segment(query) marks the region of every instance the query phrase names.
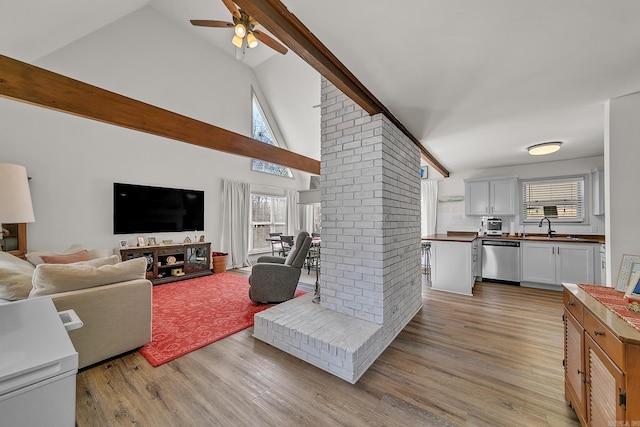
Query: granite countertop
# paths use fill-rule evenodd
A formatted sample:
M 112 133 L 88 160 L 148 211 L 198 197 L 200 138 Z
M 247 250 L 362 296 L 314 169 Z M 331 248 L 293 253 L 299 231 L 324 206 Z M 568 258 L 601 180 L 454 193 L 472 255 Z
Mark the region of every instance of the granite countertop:
M 534 241 L 540 241 L 560 243 L 590 243 L 605 244 L 605 239 L 604 235 L 580 235 L 556 234 L 553 238 L 548 238 L 546 234 L 526 234 L 526 236 L 511 236 L 507 235 L 499 236 L 486 236 L 488 235 L 479 236 L 474 232 L 449 231 L 445 234 L 435 234 L 422 237 L 422 240 L 443 241 L 466 242 L 472 242 L 478 238 L 484 239 L 501 240 Z

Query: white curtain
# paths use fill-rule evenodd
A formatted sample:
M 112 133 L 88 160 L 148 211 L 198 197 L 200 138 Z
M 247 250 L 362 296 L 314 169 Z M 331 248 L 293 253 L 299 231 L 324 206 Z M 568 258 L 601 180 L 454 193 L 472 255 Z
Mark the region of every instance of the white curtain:
M 298 190 L 286 190 L 286 219 L 287 235 L 295 235 L 298 230 L 300 230 L 300 217 L 298 199 Z
M 307 231 L 310 235 L 314 230 L 314 204 L 307 204 L 305 205 L 300 205 L 300 214 L 301 220 L 300 224 L 302 230 Z
M 421 228 L 422 236 L 432 235 L 436 233 L 436 224 L 438 200 L 438 180 L 421 180 Z
M 229 253 L 227 264 L 227 268 L 239 268 L 251 265 L 248 259 L 250 223 L 250 201 L 251 197 L 250 192 L 250 185 L 246 183 L 223 180 L 223 193 L 222 208 L 223 212 L 222 225 L 222 238 L 221 240 L 222 250 Z

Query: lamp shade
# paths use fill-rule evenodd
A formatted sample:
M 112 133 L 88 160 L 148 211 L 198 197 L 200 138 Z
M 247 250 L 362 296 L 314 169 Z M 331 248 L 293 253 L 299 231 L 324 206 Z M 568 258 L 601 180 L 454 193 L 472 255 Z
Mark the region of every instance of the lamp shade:
M 238 48 L 242 48 L 243 43 L 244 39 L 243 38 L 236 35 L 234 35 L 232 39 L 232 43 Z
M 0 163 L 0 223 L 23 223 L 35 221 L 30 192 L 26 170 L 25 166 L 5 163 Z
M 248 33 L 247 38 L 247 44 L 248 48 L 255 48 L 258 44 L 258 43 L 257 39 L 253 33 Z

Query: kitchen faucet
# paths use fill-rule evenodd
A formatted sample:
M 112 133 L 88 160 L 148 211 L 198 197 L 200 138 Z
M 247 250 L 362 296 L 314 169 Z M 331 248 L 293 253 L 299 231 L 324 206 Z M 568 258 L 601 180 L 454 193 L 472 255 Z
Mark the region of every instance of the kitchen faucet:
M 553 233 L 555 233 L 555 231 L 551 229 L 551 224 L 550 219 L 545 216 L 545 217 L 542 218 L 539 223 L 539 227 L 542 227 L 542 224 L 544 220 L 547 220 L 548 224 L 548 230 L 547 232 L 548 238 L 552 238 L 553 237 Z

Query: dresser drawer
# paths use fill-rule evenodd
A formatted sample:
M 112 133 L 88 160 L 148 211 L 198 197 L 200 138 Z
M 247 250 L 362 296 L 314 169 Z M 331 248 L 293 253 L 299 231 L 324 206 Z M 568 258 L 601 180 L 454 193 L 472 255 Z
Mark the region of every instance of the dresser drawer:
M 182 248 L 160 248 L 162 249 L 158 249 L 158 255 L 172 255 L 183 254 L 183 252 L 184 252 Z
M 579 323 L 583 324 L 583 307 L 582 303 L 578 301 L 576 297 L 568 291 L 563 291 L 563 301 L 565 306 L 572 314 Z
M 624 345 L 610 330 L 589 312 L 585 310 L 583 324 L 586 332 L 604 351 L 619 368 L 623 370 L 625 369 L 624 362 Z

